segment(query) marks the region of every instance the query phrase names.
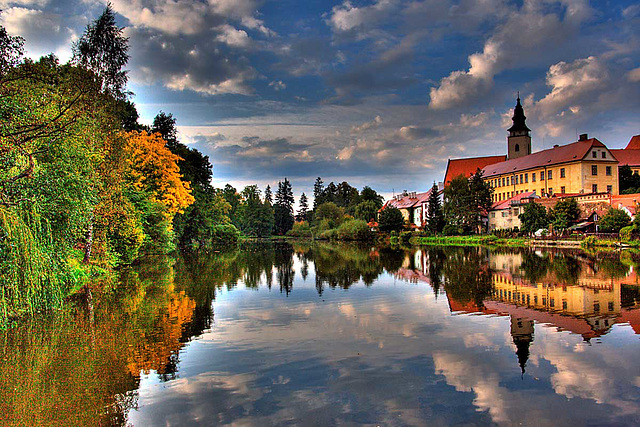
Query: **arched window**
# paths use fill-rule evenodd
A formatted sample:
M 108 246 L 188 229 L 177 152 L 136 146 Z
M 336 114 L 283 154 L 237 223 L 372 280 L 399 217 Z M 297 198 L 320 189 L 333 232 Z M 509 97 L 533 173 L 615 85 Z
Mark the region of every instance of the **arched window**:
M 515 151 L 518 152 L 519 152 L 519 144 L 515 144 Z

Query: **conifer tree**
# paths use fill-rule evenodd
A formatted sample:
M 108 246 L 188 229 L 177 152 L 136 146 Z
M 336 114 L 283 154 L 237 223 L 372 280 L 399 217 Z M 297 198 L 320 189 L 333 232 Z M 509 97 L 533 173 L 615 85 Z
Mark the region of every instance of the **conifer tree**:
M 314 211 L 320 203 L 319 199 L 321 196 L 324 190 L 324 186 L 321 177 L 316 177 L 318 178 L 315 180 L 313 193 L 314 197 Z
M 299 202 L 300 205 L 296 219 L 298 221 L 304 221 L 307 219 L 308 205 L 308 199 L 305 193 L 302 193 Z
M 434 181 L 428 201 L 428 209 L 426 221 L 426 226 L 429 232 L 435 234 L 440 233 L 444 227 L 445 222 L 444 219 L 444 214 L 442 209 L 442 205 L 440 199 L 438 195 L 438 188 Z
M 274 227 L 276 234 L 283 235 L 293 227 L 294 220 L 293 209 L 294 198 L 291 184 L 286 177 L 283 182 L 278 182 L 278 190 L 275 197 L 274 214 Z
M 273 204 L 272 191 L 270 185 L 267 185 L 266 189 L 265 190 L 265 198 L 264 196 L 265 201 L 272 205 Z

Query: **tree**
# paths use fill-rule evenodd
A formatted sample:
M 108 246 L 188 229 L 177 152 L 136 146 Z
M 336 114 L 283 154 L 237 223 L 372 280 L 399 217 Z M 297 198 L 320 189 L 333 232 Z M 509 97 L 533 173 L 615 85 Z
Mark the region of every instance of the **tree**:
M 538 203 L 532 202 L 525 205 L 522 212 L 518 217 L 521 223 L 520 229 L 524 232 L 529 233 L 533 233 L 541 229 L 547 228 L 549 221 L 546 208 Z
M 356 205 L 359 203 L 360 199 L 359 191 L 354 187 L 350 186 L 345 180 L 336 186 L 336 196 L 335 201 L 337 205 L 344 208 L 349 214 L 353 214 L 353 211 Z
M 437 234 L 442 232 L 445 224 L 444 215 L 439 195 L 438 194 L 438 187 L 434 181 L 428 200 L 428 205 L 426 223 L 426 227 L 431 234 Z
M 266 189 L 265 190 L 265 202 L 268 202 L 269 204 L 273 204 L 272 191 L 270 185 L 267 185 Z
M 291 184 L 286 177 L 283 182 L 279 182 L 278 186 L 278 190 L 276 193 L 274 209 L 274 227 L 276 234 L 283 235 L 293 227 L 294 220 L 293 209 L 294 198 Z
M 266 201 L 263 203 L 260 198 L 260 191 L 256 184 L 245 187 L 241 194 L 243 199 L 238 209 L 238 220 L 242 231 L 247 235 L 255 237 L 267 237 L 271 235 L 274 223 L 274 214 L 270 204 Z
M 299 202 L 299 208 L 298 213 L 296 219 L 298 221 L 304 221 L 307 219 L 308 209 L 308 201 L 307 197 L 305 193 L 302 193 Z
M 555 229 L 562 231 L 566 229 L 578 220 L 580 212 L 577 202 L 574 198 L 568 198 L 558 202 L 550 213 L 550 219 Z
M 383 197 L 370 187 L 368 186 L 364 186 L 360 193 L 360 202 L 369 201 L 373 201 L 379 210 L 382 206 L 384 201 Z
M 17 36 L 10 36 L 4 27 L 0 25 L 0 76 L 4 76 L 8 71 L 18 66 L 24 53 L 24 38 Z
M 474 214 L 471 217 L 471 226 L 474 231 L 479 231 L 482 226 L 482 218 L 487 217 L 488 213 L 492 206 L 492 189 L 488 182 L 483 179 L 483 170 L 477 169 L 476 173 L 472 175 L 469 181 L 469 188 L 472 199 L 471 198 L 469 209 L 473 210 Z
M 486 216 L 492 205 L 491 198 L 491 194 L 492 190 L 489 186 L 482 178 L 482 171 L 478 169 L 474 175 L 468 179 L 463 175 L 456 176 L 444 190 L 444 210 L 447 234 L 455 233 L 460 234 L 479 232 L 482 224 L 482 218 Z
M 324 224 L 323 228 L 331 229 L 339 226 L 343 222 L 344 218 L 344 209 L 338 206 L 332 202 L 327 202 L 318 206 L 314 215 L 314 221 L 319 225 Z
M 365 200 L 358 204 L 355 208 L 355 218 L 363 220 L 369 222 L 375 219 L 380 208 L 375 200 Z
M 624 165 L 619 168 L 619 188 L 620 194 L 630 194 L 640 192 L 640 176 L 637 172 L 633 172 L 629 165 Z
M 83 35 L 73 46 L 73 62 L 93 72 L 99 80 L 103 91 L 117 99 L 125 99 L 128 95 L 125 91 L 127 80 L 127 71 L 122 70 L 129 60 L 128 50 L 129 50 L 128 38 L 123 36 L 123 28 L 116 27 L 115 14 L 109 2 L 100 17 L 88 25 Z
M 313 192 L 314 198 L 314 211 L 319 204 L 320 204 L 318 200 L 321 196 L 323 192 L 324 188 L 322 179 L 319 177 L 317 177 L 314 184 L 314 188 Z
M 167 114 L 161 111 L 155 116 L 151 130 L 154 133 L 159 133 L 166 142 L 168 146 L 176 145 L 178 142 L 177 135 L 176 120 L 171 113 Z
M 599 230 L 606 233 L 618 233 L 622 227 L 630 226 L 631 220 L 624 210 L 615 208 L 610 208 L 607 212 L 598 222 Z
M 398 231 L 403 229 L 404 223 L 404 218 L 400 210 L 392 206 L 388 206 L 383 208 L 379 215 L 378 222 L 380 231 L 387 232 L 394 231 Z

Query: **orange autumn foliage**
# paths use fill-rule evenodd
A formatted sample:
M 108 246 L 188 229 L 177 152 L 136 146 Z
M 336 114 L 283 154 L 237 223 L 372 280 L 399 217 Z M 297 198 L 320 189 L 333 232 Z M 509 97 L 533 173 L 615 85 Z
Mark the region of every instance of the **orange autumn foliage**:
M 179 167 L 177 163 L 181 158 L 170 151 L 166 146 L 166 141 L 157 133 L 149 135 L 145 132 L 128 132 L 126 136 L 127 142 L 125 148 L 128 160 L 131 165 L 131 177 L 134 185 L 137 189 L 150 192 L 152 200 L 160 203 L 166 207 L 166 215 L 171 218 L 177 213 L 183 213 L 184 209 L 193 203 L 195 199 L 192 195 L 189 182 L 181 180 Z

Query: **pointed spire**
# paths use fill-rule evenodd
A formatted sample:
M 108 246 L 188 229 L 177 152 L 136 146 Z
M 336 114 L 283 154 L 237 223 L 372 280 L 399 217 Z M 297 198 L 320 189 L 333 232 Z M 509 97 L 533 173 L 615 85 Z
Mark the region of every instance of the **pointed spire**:
M 525 120 L 526 122 L 526 116 L 524 115 L 524 111 L 521 103 L 519 95 L 519 90 L 517 96 L 517 101 L 516 105 L 514 109 L 514 114 L 512 118 L 513 124 L 508 130 L 512 135 L 515 132 L 519 132 L 524 131 L 528 133 L 530 130 L 526 125 Z

